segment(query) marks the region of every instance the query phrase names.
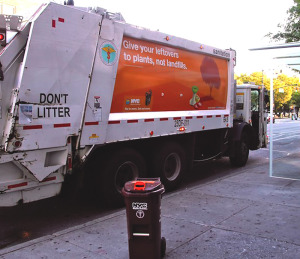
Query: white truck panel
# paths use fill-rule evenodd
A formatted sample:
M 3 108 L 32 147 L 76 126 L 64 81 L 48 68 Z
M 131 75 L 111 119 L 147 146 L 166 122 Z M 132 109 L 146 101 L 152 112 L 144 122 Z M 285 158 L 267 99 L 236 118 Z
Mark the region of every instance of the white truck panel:
M 171 117 L 163 117 L 156 119 L 123 120 L 121 121 L 111 121 L 107 133 L 107 142 L 113 142 L 125 140 L 146 138 L 179 134 L 188 133 L 199 131 L 210 130 L 218 128 L 228 128 L 230 124 L 229 123 L 229 114 L 219 115 L 195 116 Z
M 88 96 L 83 127 L 80 144 L 81 146 L 105 143 L 107 138 L 108 124 L 110 109 L 112 101 L 117 70 L 118 62 L 114 62 L 113 64 L 105 65 L 102 61 L 101 52 L 106 43 L 109 43 L 108 39 L 112 37 L 112 33 L 115 40 L 111 42 L 120 50 L 123 34 L 122 25 L 114 22 L 107 22 L 105 18 L 103 22 L 104 26 L 101 31 L 96 54 L 92 78 Z M 102 34 L 103 29 L 110 32 Z M 119 52 L 117 54 L 116 61 L 118 58 Z
M 7 118 L 7 113 L 11 106 L 11 102 L 12 90 L 18 86 L 19 76 L 17 71 L 20 70 L 20 63 L 22 62 L 24 55 L 24 51 L 22 51 L 26 43 L 30 27 L 29 23 L 24 29 L 24 30 L 20 32 L 20 36 L 12 40 L 9 45 L 9 48 L 6 48 L 1 51 L 1 62 L 5 80 L 0 83 L 0 131 L 3 132 L 5 128 L 8 128 L 7 131 L 10 131 L 10 127 L 6 124 Z M 5 146 L 5 138 L 3 138 L 5 134 L 0 134 L 0 140 L 1 146 Z M 16 53 L 20 53 L 16 57 Z
M 89 85 L 99 31 L 99 25 L 101 20 L 101 16 L 93 14 L 85 15 L 84 12 L 69 7 L 61 8 L 61 6 L 51 3 L 37 19 L 33 22 L 27 50 L 23 64 L 24 68 L 19 96 L 19 120 L 16 128 L 22 141 L 22 145 L 18 150 L 38 149 L 65 146 L 68 135 L 78 134 L 80 130 L 85 104 L 85 99 Z

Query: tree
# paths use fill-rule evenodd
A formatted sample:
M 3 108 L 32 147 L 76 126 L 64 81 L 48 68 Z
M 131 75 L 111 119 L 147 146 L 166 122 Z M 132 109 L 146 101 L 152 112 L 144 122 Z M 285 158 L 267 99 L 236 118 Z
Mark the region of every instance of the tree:
M 293 87 L 293 80 L 287 76 L 283 74 L 280 74 L 274 81 L 274 95 L 275 107 L 279 108 L 283 107 L 284 104 L 290 101 L 292 97 Z
M 243 84 L 246 83 L 254 83 L 256 85 L 261 85 L 266 83 L 268 79 L 266 75 L 261 72 L 255 72 L 249 75 L 245 74 L 242 73 L 240 76 L 235 75 L 235 80 L 237 80 L 237 85 Z
M 299 78 L 293 77 L 289 77 L 284 74 L 279 74 L 273 81 L 274 97 L 275 111 L 281 113 L 287 107 L 289 107 L 293 92 L 295 92 L 294 88 L 300 86 Z M 260 72 L 255 72 L 249 75 L 245 74 L 241 74 L 240 76 L 235 75 L 235 78 L 239 84 L 244 83 L 253 82 L 257 85 L 262 85 L 262 81 L 265 86 L 267 90 L 270 90 L 270 79 L 268 78 Z
M 270 33 L 265 36 L 269 36 L 272 40 L 279 41 L 283 40 L 286 42 L 284 43 L 295 42 L 300 41 L 300 0 L 294 0 L 294 6 L 291 7 L 287 12 L 288 16 L 289 15 L 285 24 L 278 24 L 278 29 L 279 27 L 280 31 L 274 34 L 275 33 Z
M 297 107 L 300 107 L 300 92 L 294 92 L 292 96 L 292 100 L 291 98 L 293 104 Z

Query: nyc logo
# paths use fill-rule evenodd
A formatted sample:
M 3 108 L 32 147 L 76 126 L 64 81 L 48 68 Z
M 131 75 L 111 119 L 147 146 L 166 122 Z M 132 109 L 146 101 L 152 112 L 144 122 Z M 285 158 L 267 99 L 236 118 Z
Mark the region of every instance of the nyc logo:
M 140 105 L 141 104 L 141 100 L 139 99 L 126 99 L 126 103 L 125 101 L 126 105 Z

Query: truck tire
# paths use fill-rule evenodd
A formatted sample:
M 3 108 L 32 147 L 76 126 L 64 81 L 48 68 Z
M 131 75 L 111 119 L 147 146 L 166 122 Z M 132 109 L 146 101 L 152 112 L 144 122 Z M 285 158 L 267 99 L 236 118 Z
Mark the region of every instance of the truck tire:
M 112 207 L 120 206 L 124 204 L 124 200 L 122 196 L 121 191 L 125 183 L 128 181 L 134 180 L 140 177 L 146 177 L 146 164 L 142 156 L 138 152 L 133 149 L 129 148 L 124 148 L 109 154 L 107 161 L 105 161 L 105 165 L 104 170 L 100 177 L 101 194 L 101 200 L 105 201 L 105 205 Z
M 239 140 L 237 143 L 236 141 L 234 149 L 235 148 L 234 156 L 230 156 L 229 158 L 230 158 L 231 165 L 239 167 L 245 166 L 247 162 L 249 154 L 248 136 L 244 131 L 241 136 L 240 142 Z
M 175 142 L 170 142 L 163 144 L 162 148 L 154 155 L 153 168 L 155 176 L 159 176 L 166 190 L 172 190 L 179 186 L 185 174 L 186 170 L 186 157 L 185 152 L 182 146 Z

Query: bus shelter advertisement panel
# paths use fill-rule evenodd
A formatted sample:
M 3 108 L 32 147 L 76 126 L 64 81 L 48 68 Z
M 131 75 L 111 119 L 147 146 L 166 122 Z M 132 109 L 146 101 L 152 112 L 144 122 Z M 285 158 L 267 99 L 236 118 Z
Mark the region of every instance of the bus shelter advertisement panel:
M 226 109 L 227 94 L 228 88 L 228 61 L 223 59 L 189 51 L 149 42 L 128 37 L 124 37 L 123 39 L 112 105 L 110 113 L 135 112 L 179 111 L 185 111 L 222 109 Z

